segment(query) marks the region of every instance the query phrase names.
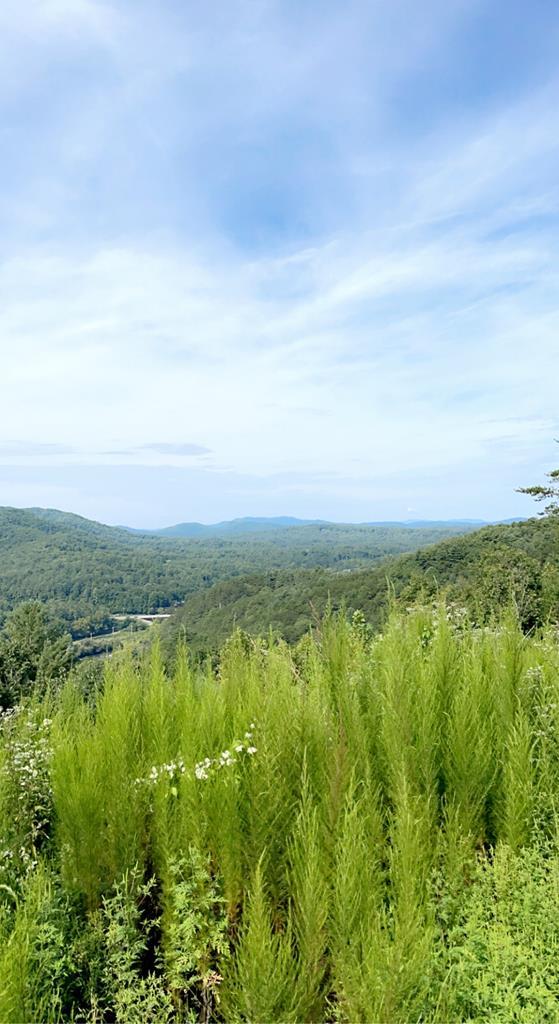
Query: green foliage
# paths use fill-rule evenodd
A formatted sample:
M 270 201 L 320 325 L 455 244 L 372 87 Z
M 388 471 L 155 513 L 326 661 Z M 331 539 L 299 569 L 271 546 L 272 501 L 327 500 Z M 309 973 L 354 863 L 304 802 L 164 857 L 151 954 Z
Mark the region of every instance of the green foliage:
M 40 865 L 25 879 L 20 898 L 5 888 L 2 893 L 4 898 L 1 910 L 2 950 L 0 957 L 0 1019 L 4 1021 L 33 1022 L 38 1020 L 52 1022 L 59 1020 L 63 1006 L 72 1002 L 72 984 L 75 968 L 66 946 L 68 905 L 45 866 Z
M 31 601 L 20 605 L 8 616 L 3 630 L 0 634 L 0 701 L 3 707 L 10 707 L 39 687 L 45 688 L 49 682 L 60 682 L 69 672 L 72 662 L 72 655 L 69 635 L 64 633 L 61 624 L 53 621 L 39 602 Z
M 329 914 L 330 891 L 329 882 L 331 867 L 328 847 L 324 842 L 317 808 L 313 803 L 308 784 L 304 777 L 301 796 L 301 809 L 293 831 L 291 854 L 290 888 L 292 895 L 292 911 L 294 935 L 298 953 L 297 982 L 291 993 L 296 997 L 297 1018 L 307 1021 L 321 1021 L 325 999 L 328 966 L 327 959 L 327 946 L 328 940 L 327 925 Z
M 43 716 L 48 710 L 48 706 L 31 706 L 26 708 L 18 706 L 0 715 L 0 729 L 2 736 L 2 752 L 0 798 L 0 816 L 3 848 L 0 852 L 0 882 L 17 888 L 19 878 L 34 869 L 40 851 L 48 841 L 51 829 L 53 810 L 51 775 L 52 750 L 50 736 L 51 719 Z
M 504 546 L 497 546 L 480 560 L 474 579 L 474 591 L 477 614 L 482 621 L 486 621 L 492 614 L 501 610 L 509 603 L 513 603 L 517 610 L 523 629 L 529 629 L 541 622 L 543 617 L 542 596 L 542 577 L 540 565 L 537 559 L 520 551 L 512 551 Z
M 163 891 L 162 939 L 167 979 L 174 1005 L 187 1013 L 202 1013 L 205 1019 L 211 1016 L 221 978 L 217 966 L 226 962 L 229 954 L 225 901 L 211 875 L 209 860 L 192 845 L 185 856 L 169 864 L 167 881 Z
M 449 1022 L 494 1021 L 498 1024 L 545 1022 L 555 1022 L 559 1015 L 559 861 L 557 850 L 536 844 L 515 854 L 507 845 L 499 845 L 493 858 L 481 857 L 465 890 L 457 919 L 447 939 L 445 966 L 449 973 L 444 992 L 444 1014 L 439 1018 Z
M 524 634 L 513 612 L 487 626 L 472 625 L 459 608 L 440 604 L 392 613 L 381 634 L 372 635 L 362 617 L 328 614 L 294 651 L 271 634 L 259 641 L 238 630 L 228 641 L 217 668 L 195 662 L 182 647 L 168 676 L 157 644 L 143 660 L 113 659 L 93 700 L 72 678 L 51 696 L 37 698 L 5 716 L 0 731 L 0 823 L 3 839 L 0 891 L 0 1019 L 8 1021 L 157 1022 L 372 1022 L 554 1021 L 558 1019 L 559 779 L 559 647 L 555 628 Z
M 296 1020 L 294 1001 L 297 985 L 297 966 L 292 955 L 292 941 L 289 921 L 280 925 L 274 922 L 269 900 L 266 894 L 260 862 L 256 867 L 247 893 L 246 910 L 232 969 L 226 976 L 223 994 L 225 1019 L 232 1021 L 251 1021 L 284 1022 Z
M 142 903 L 150 905 L 154 882 L 142 883 L 137 870 L 125 873 L 121 881 L 115 884 L 112 892 L 103 898 L 101 911 L 93 920 L 98 936 L 98 943 L 103 959 L 98 964 L 99 975 L 96 979 L 100 998 L 96 1009 L 102 1009 L 115 1019 L 116 1024 L 141 1024 L 148 1020 L 154 1024 L 165 1024 L 172 1019 L 172 1002 L 160 973 L 146 964 L 145 956 L 148 951 L 152 932 L 158 925 L 157 919 L 142 920 Z

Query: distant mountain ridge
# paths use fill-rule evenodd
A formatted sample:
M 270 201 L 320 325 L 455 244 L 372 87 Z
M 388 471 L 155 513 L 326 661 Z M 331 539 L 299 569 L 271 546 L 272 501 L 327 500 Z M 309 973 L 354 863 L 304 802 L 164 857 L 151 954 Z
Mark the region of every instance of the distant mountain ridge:
M 128 527 L 120 527 L 130 532 L 162 537 L 206 537 L 246 533 L 257 533 L 273 530 L 309 526 L 321 527 L 342 526 L 418 528 L 480 528 L 494 523 L 485 520 L 477 519 L 367 521 L 359 523 L 337 523 L 321 519 L 304 519 L 288 516 L 276 517 L 244 517 L 212 524 L 204 524 L 197 522 L 185 522 L 166 527 L 154 529 L 140 529 Z M 518 517 L 499 521 L 502 525 L 523 521 L 528 517 Z
M 245 517 L 213 524 L 205 524 L 197 522 L 186 522 L 156 529 L 136 529 L 123 527 L 131 532 L 170 537 L 207 537 L 226 534 L 254 533 L 298 526 L 311 526 L 330 525 L 324 520 L 300 519 L 288 516 L 281 516 L 277 517 Z
M 468 532 L 490 525 L 506 525 L 527 521 L 528 517 L 519 516 L 497 521 L 490 521 L 481 519 L 393 520 L 355 522 L 338 522 L 322 519 L 306 519 L 289 516 L 263 517 L 242 517 L 210 524 L 195 522 L 184 522 L 160 528 L 137 528 L 124 525 L 112 526 L 77 514 L 56 509 L 39 507 L 19 508 L 8 506 L 0 506 L 0 516 L 6 516 L 30 523 L 43 522 L 46 528 L 64 529 L 68 528 L 85 533 L 110 536 L 114 539 L 134 536 L 139 537 L 186 539 L 192 538 L 209 539 L 217 537 L 248 535 L 306 527 L 364 529 L 442 529 Z

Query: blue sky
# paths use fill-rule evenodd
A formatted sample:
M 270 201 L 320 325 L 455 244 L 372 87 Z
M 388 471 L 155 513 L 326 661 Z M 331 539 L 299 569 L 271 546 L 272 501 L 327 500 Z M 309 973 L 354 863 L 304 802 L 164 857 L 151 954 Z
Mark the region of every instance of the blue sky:
M 483 0 L 347 0 L 213 0 L 209 3 L 71 0 L 33 0 L 0 8 L 0 504 L 55 506 L 113 523 L 152 527 L 182 520 L 284 514 L 347 520 L 468 517 L 492 519 L 533 512 L 530 500 L 513 492 L 557 465 L 559 338 L 559 9 L 556 3 Z

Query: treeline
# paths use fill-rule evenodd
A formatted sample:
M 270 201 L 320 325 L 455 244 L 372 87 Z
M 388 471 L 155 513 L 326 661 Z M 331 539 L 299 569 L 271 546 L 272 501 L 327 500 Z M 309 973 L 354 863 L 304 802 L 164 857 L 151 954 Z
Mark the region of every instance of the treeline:
M 166 676 L 157 646 L 142 663 L 112 660 L 103 685 L 87 697 L 72 680 L 54 695 L 34 699 L 0 719 L 0 1020 L 26 1022 L 92 1021 L 121 1024 L 209 1022 L 372 1022 L 450 1024 L 481 1021 L 556 1021 L 559 1016 L 559 842 L 559 651 L 555 629 L 525 635 L 512 615 L 488 628 L 473 627 L 461 610 L 439 605 L 435 612 L 420 608 L 392 618 L 375 638 L 359 615 L 351 621 L 332 615 L 293 649 L 271 639 L 257 642 L 238 632 L 223 648 L 215 671 L 180 654 L 172 677 Z
M 150 613 L 182 603 L 185 597 L 218 581 L 270 569 L 320 566 L 351 570 L 372 564 L 390 554 L 412 550 L 467 527 L 434 527 L 426 528 L 335 526 L 326 525 L 284 528 L 257 534 L 244 533 L 230 538 L 218 537 L 206 540 L 166 538 L 138 535 L 53 510 L 0 508 L 0 622 L 20 602 L 37 599 L 46 604 L 51 614 L 62 620 L 75 638 L 109 629 L 114 613 Z
M 172 651 L 179 637 L 184 637 L 193 650 L 200 653 L 217 650 L 236 626 L 256 635 L 264 633 L 271 627 L 291 643 L 295 642 L 321 617 L 328 606 L 361 611 L 376 630 L 382 625 L 392 596 L 403 606 L 435 597 L 442 589 L 447 593 L 449 600 L 464 607 L 477 622 L 486 622 L 512 601 L 516 603 L 522 627 L 527 630 L 559 616 L 559 521 L 550 518 L 484 528 L 468 535 L 449 539 L 414 553 L 387 559 L 373 569 L 345 574 L 328 571 L 274 571 L 228 580 L 188 597 L 163 630 L 165 649 Z

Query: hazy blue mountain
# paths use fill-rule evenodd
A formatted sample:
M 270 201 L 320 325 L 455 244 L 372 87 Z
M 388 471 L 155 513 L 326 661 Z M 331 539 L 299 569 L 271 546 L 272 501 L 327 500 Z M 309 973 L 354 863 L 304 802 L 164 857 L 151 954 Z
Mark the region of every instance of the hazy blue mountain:
M 371 521 L 355 524 L 333 523 L 327 520 L 313 519 L 301 519 L 289 516 L 280 516 L 276 517 L 245 517 L 213 524 L 204 524 L 197 522 L 185 522 L 158 529 L 136 529 L 125 527 L 129 532 L 148 534 L 152 536 L 171 537 L 211 537 L 235 534 L 251 534 L 287 528 L 310 526 L 326 527 L 337 526 L 415 528 L 434 528 L 477 529 L 489 524 L 487 520 L 473 519 L 382 521 Z M 524 516 L 501 521 L 505 523 L 523 521 Z
M 277 517 L 245 517 L 213 524 L 204 524 L 196 522 L 186 522 L 154 530 L 134 531 L 148 533 L 159 536 L 186 537 L 206 537 L 230 534 L 255 533 L 297 526 L 307 526 L 328 525 L 327 521 L 321 520 L 300 519 L 288 516 L 279 516 Z

